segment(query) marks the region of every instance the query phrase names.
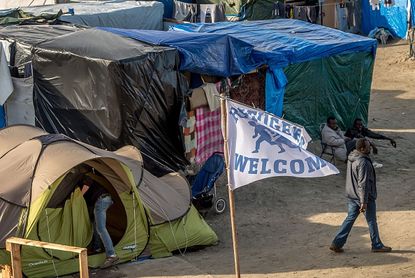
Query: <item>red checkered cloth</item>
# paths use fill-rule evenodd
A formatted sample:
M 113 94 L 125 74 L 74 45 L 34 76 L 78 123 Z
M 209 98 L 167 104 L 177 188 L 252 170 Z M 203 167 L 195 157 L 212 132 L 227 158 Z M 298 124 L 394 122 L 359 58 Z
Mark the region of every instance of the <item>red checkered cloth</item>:
M 221 128 L 221 113 L 220 109 L 211 112 L 208 107 L 201 107 L 196 109 L 196 128 L 197 146 L 195 162 L 201 166 L 210 156 L 216 152 L 220 152 L 223 153 L 224 147 L 224 142 L 222 133 Z

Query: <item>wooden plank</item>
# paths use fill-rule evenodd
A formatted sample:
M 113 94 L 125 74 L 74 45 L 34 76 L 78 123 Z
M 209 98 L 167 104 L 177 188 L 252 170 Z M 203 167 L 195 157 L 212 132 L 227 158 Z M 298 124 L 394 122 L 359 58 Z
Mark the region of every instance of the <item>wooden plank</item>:
M 58 244 L 52 243 L 43 242 L 25 239 L 13 237 L 6 240 L 6 243 L 24 245 L 28 246 L 32 246 L 47 249 L 48 249 L 71 252 L 80 254 L 82 252 L 88 250 L 85 248 L 77 247 Z
M 21 255 L 20 257 L 20 245 L 18 244 L 8 243 L 6 246 L 7 250 L 11 253 L 11 259 L 12 267 L 11 265 L 12 271 L 12 277 L 15 278 L 22 278 Z
M 0 267 L 2 270 L 2 278 L 10 278 L 12 277 L 11 268 L 9 265 L 1 265 Z
M 87 278 L 89 277 L 88 264 L 88 260 L 87 251 L 85 250 L 86 251 L 82 251 L 79 256 L 80 276 L 80 278 Z

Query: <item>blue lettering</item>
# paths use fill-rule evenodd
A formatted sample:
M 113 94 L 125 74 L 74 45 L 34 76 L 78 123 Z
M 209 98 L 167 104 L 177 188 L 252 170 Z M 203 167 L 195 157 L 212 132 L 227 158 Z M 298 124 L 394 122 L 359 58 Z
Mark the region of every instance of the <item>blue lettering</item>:
M 254 118 L 257 114 L 257 111 L 253 110 L 247 110 L 247 114 L 250 116 L 252 117 L 250 118 Z
M 237 154 L 235 154 L 235 171 L 237 171 L 244 172 L 247 164 L 247 158 L 241 155 Z
M 287 173 L 287 170 L 284 168 L 280 168 L 280 164 L 284 166 L 288 165 L 287 164 L 287 161 L 283 160 L 276 160 L 274 163 L 274 172 L 277 174 L 283 174 Z
M 271 117 L 270 122 L 270 127 L 276 130 L 280 130 L 280 126 L 278 125 L 279 121 L 277 118 L 273 117 Z
M 316 156 L 315 158 L 316 160 L 313 159 L 313 157 L 309 157 L 304 160 L 307 162 L 309 170 L 307 171 L 310 173 L 314 172 L 314 171 L 318 170 L 327 166 L 326 162 L 320 158 Z
M 269 174 L 271 173 L 271 169 L 267 169 L 267 166 L 269 159 L 268 159 L 265 158 L 261 159 L 262 167 L 261 174 Z
M 257 121 L 260 122 L 261 122 L 262 116 L 265 114 L 261 112 L 258 112 L 257 115 Z
M 291 136 L 291 134 L 290 130 L 291 126 L 290 124 L 286 122 L 282 122 L 282 132 L 283 132 Z
M 301 160 L 292 160 L 290 163 L 290 168 L 292 173 L 295 174 L 300 174 L 304 173 L 304 162 Z
M 264 113 L 264 125 L 266 125 L 267 127 L 268 123 L 269 115 L 266 113 Z
M 249 172 L 247 173 L 252 174 L 257 174 L 258 170 L 258 166 L 259 160 L 258 158 L 248 158 L 250 162 Z
M 301 133 L 301 129 L 297 128 L 298 127 L 293 126 L 293 135 L 294 139 L 298 142 L 300 142 Z

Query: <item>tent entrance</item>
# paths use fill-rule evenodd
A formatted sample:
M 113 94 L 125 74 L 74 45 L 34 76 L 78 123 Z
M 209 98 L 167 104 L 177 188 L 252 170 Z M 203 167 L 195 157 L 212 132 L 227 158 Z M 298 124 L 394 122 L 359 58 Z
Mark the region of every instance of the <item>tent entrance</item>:
M 111 196 L 114 203 L 107 211 L 107 229 L 115 247 L 123 237 L 127 229 L 127 214 L 123 203 L 114 184 L 108 180 L 114 179 L 114 173 L 110 174 L 108 169 L 101 172 L 91 167 L 89 162 L 77 166 L 70 170 L 54 192 L 38 224 L 38 236 L 40 240 L 48 241 L 58 237 L 58 235 L 48 235 L 51 233 L 61 233 L 60 229 L 50 229 L 50 227 L 60 223 L 65 223 L 70 226 L 66 229 L 73 230 L 68 237 L 72 238 L 72 242 L 80 244 L 82 243 L 82 247 L 91 246 L 93 241 L 94 221 L 94 208 L 87 205 L 81 192 L 83 179 L 86 175 L 90 177 L 101 186 L 105 188 Z M 88 234 L 88 240 L 85 245 L 85 235 L 81 235 L 78 231 Z M 72 225 L 67 224 L 68 220 L 63 218 L 71 218 Z M 44 228 L 49 228 L 47 234 Z M 75 238 L 81 238 L 84 240 L 78 240 Z M 111 178 L 106 177 L 109 173 Z M 94 163 L 100 163 L 98 160 Z M 49 217 L 45 214 L 49 213 Z M 51 219 L 50 215 L 54 216 Z M 39 226 L 43 227 L 41 230 Z

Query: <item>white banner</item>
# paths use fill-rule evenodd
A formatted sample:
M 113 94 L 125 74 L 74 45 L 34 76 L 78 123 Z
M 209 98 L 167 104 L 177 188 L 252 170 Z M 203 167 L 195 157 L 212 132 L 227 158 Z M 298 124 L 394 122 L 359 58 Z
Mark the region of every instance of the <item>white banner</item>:
M 311 139 L 306 130 L 302 127 L 284 120 L 261 110 L 252 108 L 227 100 L 227 125 L 230 179 L 231 188 L 234 189 L 265 178 L 280 176 L 291 176 L 303 178 L 318 177 L 331 175 L 340 173 L 336 167 L 306 150 L 308 143 Z

